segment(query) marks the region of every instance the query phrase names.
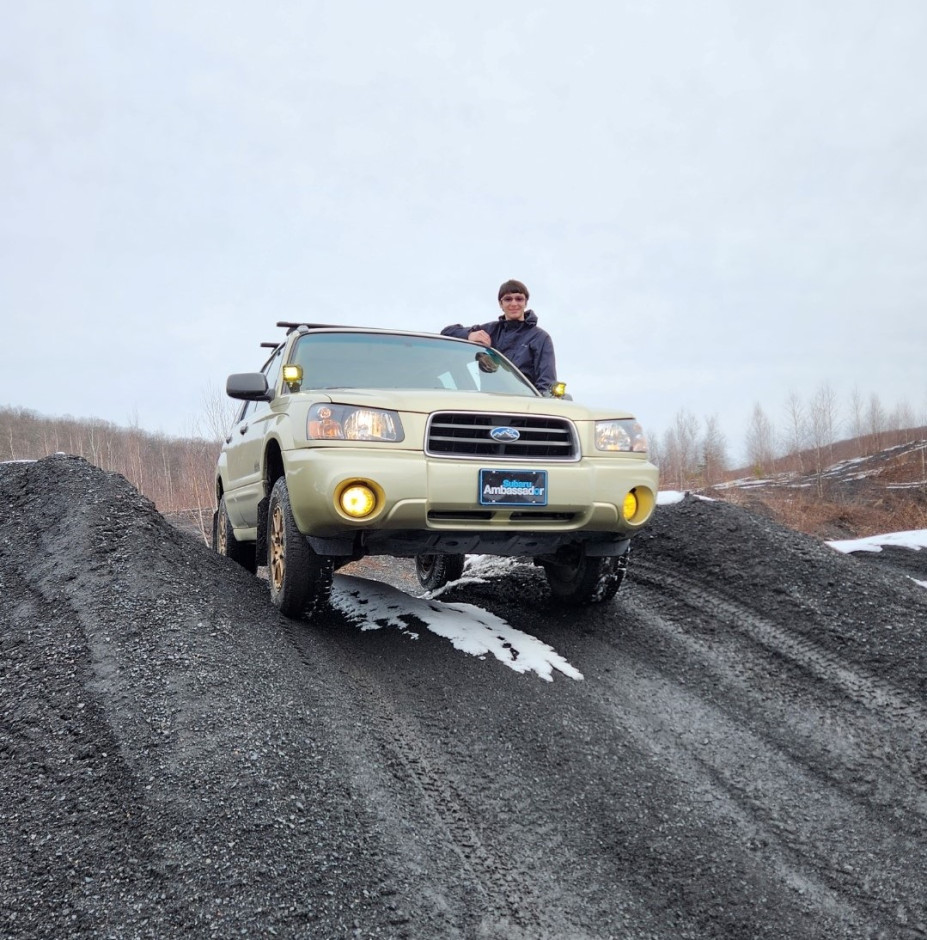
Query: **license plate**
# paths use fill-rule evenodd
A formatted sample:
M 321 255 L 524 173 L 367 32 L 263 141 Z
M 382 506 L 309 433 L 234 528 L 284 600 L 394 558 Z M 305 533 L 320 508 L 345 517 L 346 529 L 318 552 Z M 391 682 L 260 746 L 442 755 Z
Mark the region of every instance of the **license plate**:
M 512 505 L 523 506 L 527 505 L 546 506 L 548 501 L 547 494 L 547 470 L 511 470 L 481 469 L 479 476 L 479 503 L 485 506 Z

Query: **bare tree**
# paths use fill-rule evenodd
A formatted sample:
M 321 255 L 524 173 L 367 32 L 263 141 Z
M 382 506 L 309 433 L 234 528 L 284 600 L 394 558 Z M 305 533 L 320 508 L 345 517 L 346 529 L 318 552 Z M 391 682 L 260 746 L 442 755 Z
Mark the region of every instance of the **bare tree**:
M 700 424 L 698 419 L 689 411 L 682 409 L 675 415 L 674 426 L 683 483 L 686 487 L 696 485 L 698 481 L 699 461 L 699 438 Z
M 809 426 L 814 457 L 814 468 L 819 492 L 823 491 L 823 470 L 833 462 L 833 446 L 835 439 L 837 422 L 836 397 L 829 383 L 825 382 L 819 388 L 811 402 Z
M 663 464 L 662 455 L 662 449 L 659 442 L 657 434 L 647 434 L 648 446 L 648 456 L 651 462 L 659 467 Z M 661 479 L 663 473 L 661 468 Z
M 854 387 L 851 396 L 851 413 L 850 418 L 851 434 L 856 439 L 861 451 L 863 444 L 863 439 L 866 433 L 866 409 L 863 396 L 858 387 Z
M 783 451 L 791 457 L 794 465 L 793 469 L 800 473 L 804 473 L 803 456 L 803 451 L 807 448 L 809 435 L 807 417 L 805 407 L 800 397 L 792 391 L 786 400 L 785 407 L 786 426 L 783 435 Z
M 681 490 L 697 484 L 699 456 L 698 436 L 699 428 L 698 418 L 682 409 L 675 417 L 673 426 L 664 434 L 661 449 L 661 458 L 660 469 L 664 479 L 672 488 Z
M 870 440 L 870 453 L 880 450 L 883 445 L 883 437 L 887 428 L 887 415 L 877 394 L 873 393 L 870 397 L 868 408 L 866 414 L 866 425 Z
M 674 428 L 670 428 L 663 433 L 659 448 L 659 466 L 661 478 L 664 488 L 675 489 L 683 489 L 682 476 L 676 437 Z
M 888 422 L 889 428 L 894 431 L 899 432 L 895 441 L 896 444 L 905 443 L 908 436 L 905 432 L 914 428 L 917 424 L 913 409 L 907 402 L 902 402 L 894 409 L 889 417 Z
M 727 451 L 726 439 L 721 431 L 717 415 L 712 415 L 705 419 L 705 430 L 701 441 L 702 471 L 705 485 L 712 486 L 720 482 L 727 468 Z
M 754 406 L 746 437 L 746 447 L 748 458 L 754 473 L 758 476 L 768 475 L 772 472 L 775 459 L 775 435 L 773 425 L 758 402 Z
M 206 429 L 199 435 L 209 440 L 222 441 L 227 437 L 235 422 L 236 417 L 241 407 L 241 403 L 228 397 L 223 390 L 213 386 L 206 386 L 203 391 L 203 419 Z

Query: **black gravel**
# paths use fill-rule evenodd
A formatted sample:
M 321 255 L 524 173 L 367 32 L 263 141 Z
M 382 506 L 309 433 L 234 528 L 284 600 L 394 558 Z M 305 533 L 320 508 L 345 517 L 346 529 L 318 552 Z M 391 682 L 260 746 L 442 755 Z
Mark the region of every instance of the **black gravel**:
M 444 600 L 477 604 L 550 644 L 586 677 L 549 682 L 461 652 L 430 632 L 362 631 L 333 611 L 312 624 L 287 621 L 270 608 L 265 585 L 162 518 L 125 480 L 73 457 L 0 466 L 0 936 L 12 938 L 316 937 L 477 938 L 910 938 L 927 936 L 927 594 L 927 551 L 849 557 L 730 504 L 691 499 L 660 509 L 651 528 L 635 540 L 630 574 L 614 603 L 577 612 L 553 606 L 539 570 L 525 564 L 505 578 L 454 590 Z M 353 570 L 409 586 L 409 562 L 374 560 Z

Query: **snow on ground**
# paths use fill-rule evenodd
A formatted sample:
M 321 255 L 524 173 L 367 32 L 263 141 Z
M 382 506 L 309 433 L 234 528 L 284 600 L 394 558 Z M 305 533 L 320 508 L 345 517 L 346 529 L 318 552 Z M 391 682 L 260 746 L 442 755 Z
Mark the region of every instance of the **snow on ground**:
M 910 530 L 912 531 L 888 533 L 860 539 L 827 541 L 828 545 L 843 553 L 849 553 L 857 551 L 882 552 L 882 546 L 889 546 L 902 547 L 917 550 L 927 547 L 927 530 Z
M 413 626 L 420 624 L 432 632 L 449 640 L 456 649 L 484 659 L 488 653 L 518 673 L 534 673 L 546 681 L 552 681 L 554 669 L 571 679 L 583 679 L 583 675 L 552 648 L 538 639 L 511 626 L 500 618 L 471 604 L 442 602 L 429 595 L 414 597 L 388 584 L 360 577 L 335 574 L 331 604 L 364 630 L 396 627 L 414 639 L 419 636 Z M 501 573 L 503 567 L 511 568 L 515 560 L 493 558 L 482 568 L 481 563 L 486 556 L 469 556 L 464 576 L 454 584 L 486 580 L 486 576 Z
M 919 550 L 927 547 L 927 530 L 912 530 L 910 531 L 889 533 L 858 539 L 826 541 L 827 545 L 843 553 L 850 553 L 859 551 L 876 552 L 881 552 L 883 546 L 891 546 Z M 912 578 L 918 584 L 927 588 L 927 582 Z

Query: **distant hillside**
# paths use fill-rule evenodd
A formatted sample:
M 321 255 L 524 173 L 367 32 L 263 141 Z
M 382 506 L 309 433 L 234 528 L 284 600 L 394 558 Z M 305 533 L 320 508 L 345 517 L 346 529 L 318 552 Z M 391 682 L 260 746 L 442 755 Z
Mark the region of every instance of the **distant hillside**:
M 766 477 L 743 476 L 700 492 L 767 514 L 791 528 L 825 539 L 863 537 L 887 532 L 927 529 L 927 434 L 918 439 L 865 454 L 843 457 L 819 469 L 793 469 L 815 466 L 809 455 L 791 455 L 776 462 L 783 468 Z M 833 455 L 852 453 L 856 441 L 833 445 Z
M 26 409 L 0 408 L 0 460 L 36 459 L 58 453 L 77 455 L 105 470 L 118 473 L 126 478 L 164 514 L 184 513 L 190 525 L 205 537 L 210 528 L 213 505 L 213 475 L 222 441 L 197 438 L 174 438 L 133 428 L 120 427 L 101 420 L 44 417 Z

